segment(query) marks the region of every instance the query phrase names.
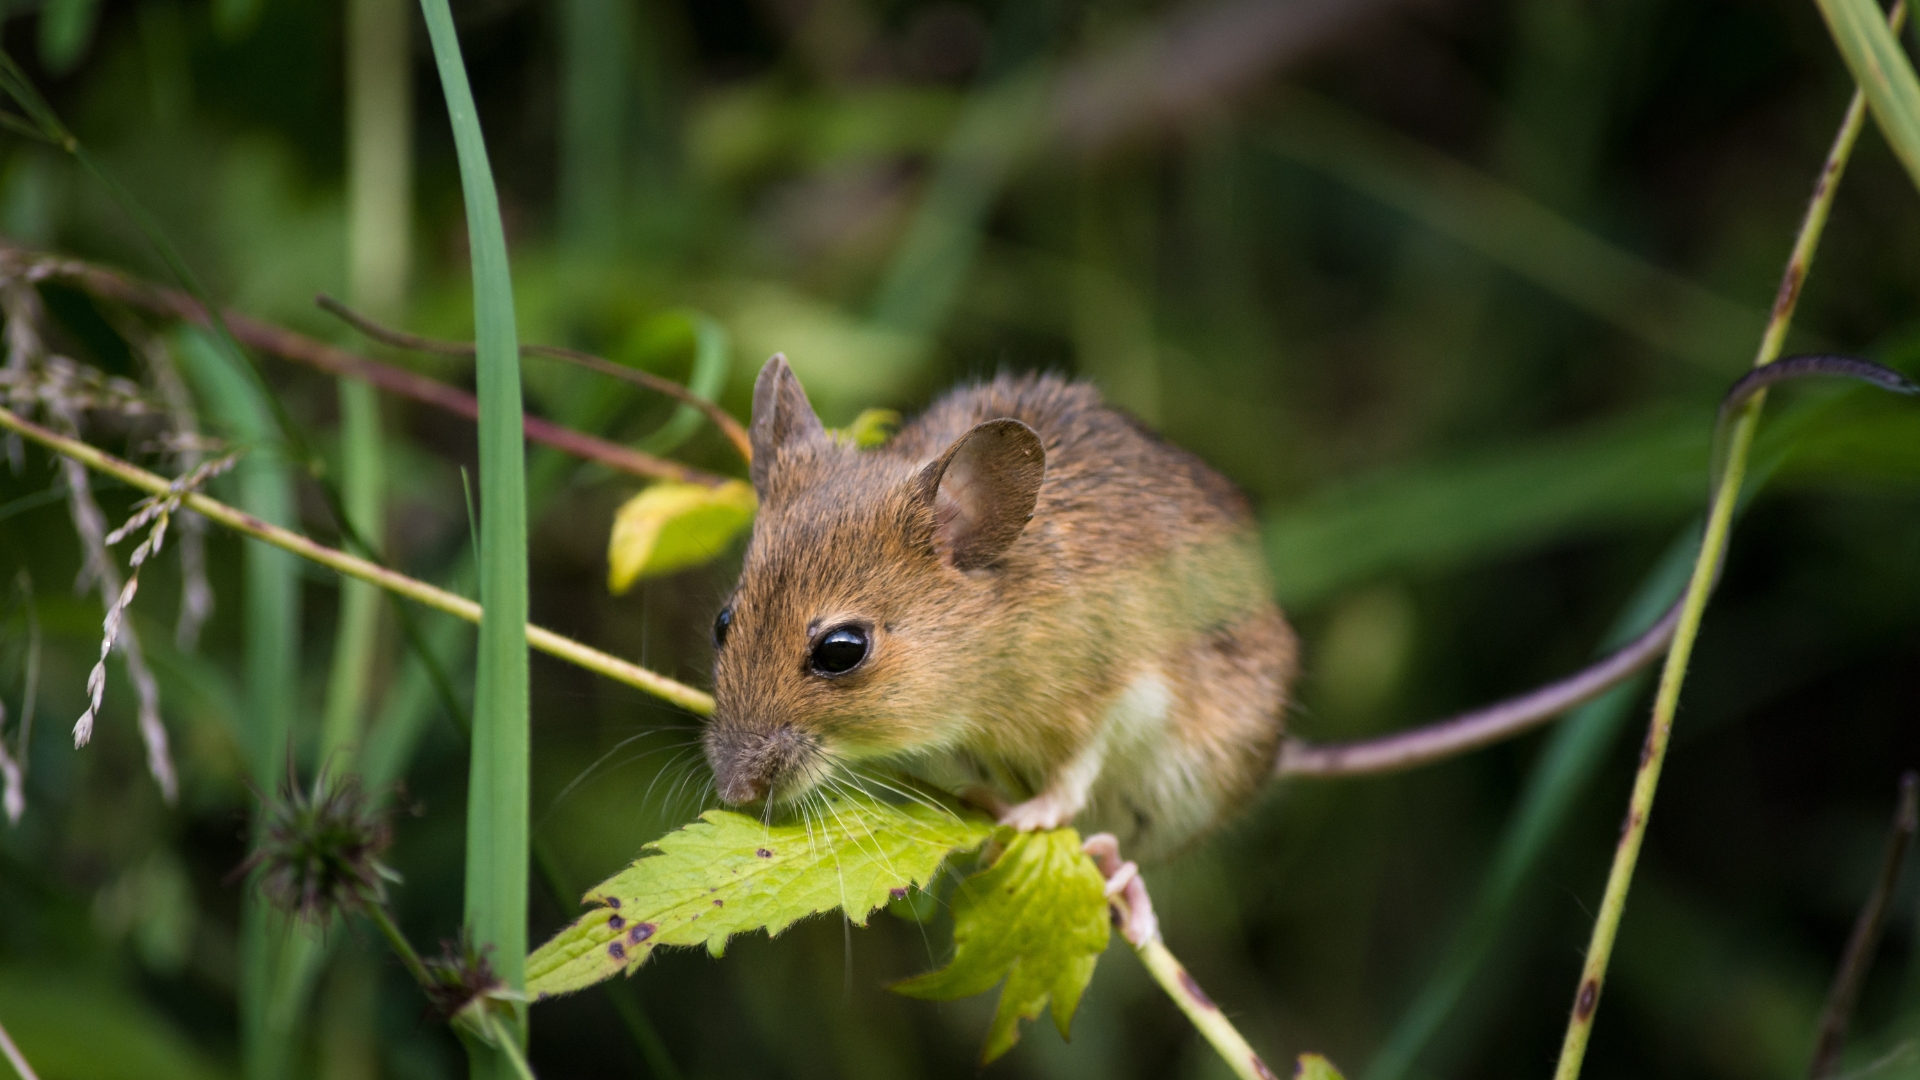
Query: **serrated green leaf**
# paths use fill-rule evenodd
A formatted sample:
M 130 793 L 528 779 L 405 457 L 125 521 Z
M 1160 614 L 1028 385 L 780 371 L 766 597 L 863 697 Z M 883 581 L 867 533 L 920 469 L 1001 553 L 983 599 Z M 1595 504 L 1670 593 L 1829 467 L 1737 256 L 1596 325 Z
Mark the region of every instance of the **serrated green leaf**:
M 1301 1054 L 1297 1060 L 1294 1074 L 1295 1080 L 1344 1080 L 1343 1076 L 1324 1056 L 1317 1054 Z
M 1035 1020 L 1051 1000 L 1051 1014 L 1063 1038 L 1068 1035 L 1071 1019 L 1110 935 L 1103 876 L 1082 849 L 1080 836 L 1071 828 L 1013 834 L 993 866 L 963 881 L 954 895 L 954 957 L 945 968 L 894 985 L 896 992 L 923 999 L 948 1000 L 980 994 L 1006 978 L 982 1056 L 983 1064 L 1001 1056 L 1019 1040 L 1019 1020 Z
M 985 817 L 922 804 L 898 806 L 838 795 L 826 795 L 804 821 L 772 826 L 733 811 L 715 811 L 647 846 L 645 855 L 583 897 L 596 907 L 532 953 L 527 960 L 527 991 L 539 998 L 571 992 L 639 967 L 657 946 L 704 946 L 717 957 L 733 935 L 763 929 L 773 936 L 808 915 L 839 909 L 860 926 L 876 908 L 930 880 L 950 852 L 977 847 L 995 828 Z
M 618 596 L 641 578 L 660 575 L 706 562 L 718 556 L 753 519 L 758 501 L 747 482 L 732 480 L 718 486 L 673 482 L 658 482 L 635 495 L 617 511 L 609 541 L 609 589 Z

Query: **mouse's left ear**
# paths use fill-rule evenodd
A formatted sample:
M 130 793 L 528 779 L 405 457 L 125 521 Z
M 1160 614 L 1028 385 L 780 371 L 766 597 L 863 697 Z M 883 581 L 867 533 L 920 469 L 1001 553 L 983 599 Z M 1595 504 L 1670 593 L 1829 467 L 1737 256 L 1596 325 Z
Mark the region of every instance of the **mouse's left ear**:
M 804 390 L 783 354 L 776 353 L 766 363 L 756 379 L 749 432 L 752 455 L 750 473 L 753 485 L 762 498 L 766 498 L 771 470 L 782 447 L 800 441 L 824 437 L 824 429 L 808 400 Z
M 917 485 L 934 510 L 934 546 L 945 560 L 959 570 L 983 568 L 999 558 L 1018 537 L 1031 519 L 1045 472 L 1045 452 L 1038 434 L 1018 419 L 1004 418 L 978 424 L 920 472 Z

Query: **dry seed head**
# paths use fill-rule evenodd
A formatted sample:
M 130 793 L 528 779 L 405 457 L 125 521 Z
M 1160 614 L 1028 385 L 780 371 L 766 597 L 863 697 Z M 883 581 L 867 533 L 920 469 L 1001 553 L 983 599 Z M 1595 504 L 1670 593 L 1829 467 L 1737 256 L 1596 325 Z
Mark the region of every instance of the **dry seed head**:
M 355 777 L 333 780 L 323 775 L 305 790 L 290 778 L 264 808 L 266 820 L 256 851 L 234 871 L 236 877 L 260 870 L 260 889 L 273 905 L 298 917 L 326 925 L 335 913 L 385 901 L 385 883 L 398 877 L 379 860 L 392 840 L 387 815 L 369 802 Z

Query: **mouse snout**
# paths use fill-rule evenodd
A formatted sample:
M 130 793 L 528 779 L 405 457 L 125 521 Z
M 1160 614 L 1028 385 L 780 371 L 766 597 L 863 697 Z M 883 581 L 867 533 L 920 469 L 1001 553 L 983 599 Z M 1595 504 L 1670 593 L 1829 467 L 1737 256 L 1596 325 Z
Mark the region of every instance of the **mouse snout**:
M 790 786 L 791 779 L 800 773 L 813 748 L 813 740 L 788 723 L 767 731 L 727 726 L 709 727 L 706 737 L 708 759 L 714 771 L 717 792 L 723 801 L 735 806 L 753 802 Z

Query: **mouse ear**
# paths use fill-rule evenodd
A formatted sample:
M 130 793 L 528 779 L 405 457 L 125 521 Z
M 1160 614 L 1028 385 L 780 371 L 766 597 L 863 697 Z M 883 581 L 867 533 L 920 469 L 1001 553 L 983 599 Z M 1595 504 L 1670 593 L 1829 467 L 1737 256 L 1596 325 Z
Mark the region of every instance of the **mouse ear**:
M 766 363 L 756 379 L 749 432 L 752 455 L 750 474 L 755 490 L 765 498 L 769 476 L 779 450 L 796 441 L 825 436 L 823 427 L 783 354 L 776 353 Z
M 1045 472 L 1045 452 L 1038 434 L 1018 419 L 1004 418 L 980 423 L 965 434 L 919 474 L 921 494 L 931 502 L 935 514 L 934 545 L 944 559 L 958 570 L 974 570 L 988 565 L 1000 557 L 1017 538 L 1031 519 Z

